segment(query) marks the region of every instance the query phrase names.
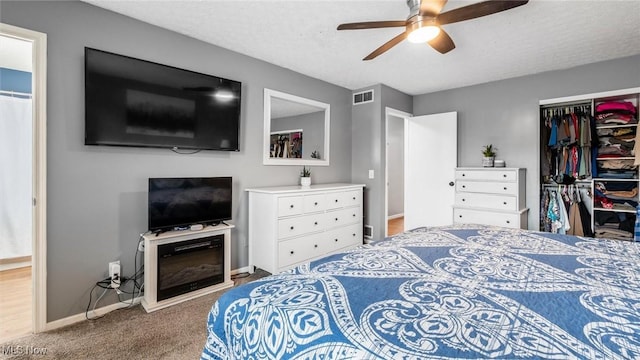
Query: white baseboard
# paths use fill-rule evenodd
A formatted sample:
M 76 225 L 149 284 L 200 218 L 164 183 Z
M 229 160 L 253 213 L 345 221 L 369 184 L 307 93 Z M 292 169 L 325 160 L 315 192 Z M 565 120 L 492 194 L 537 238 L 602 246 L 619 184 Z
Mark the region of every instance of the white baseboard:
M 235 269 L 230 271 L 230 275 L 233 276 L 242 273 L 246 273 L 250 272 L 251 267 L 250 266 L 246 266 L 241 268 Z
M 400 214 L 396 214 L 388 216 L 387 219 L 390 220 L 398 218 L 404 217 L 404 213 L 398 213 Z
M 74 315 L 61 319 L 49 322 L 45 325 L 44 331 L 48 331 L 56 329 L 77 323 L 86 320 L 85 312 Z M 91 311 L 91 317 L 100 316 L 104 315 L 112 311 L 122 308 L 127 307 L 131 305 L 131 300 L 124 303 L 119 302 L 112 304 L 96 309 L 95 312 Z M 134 298 L 133 305 L 139 304 L 142 299 L 142 295 L 138 297 Z
M 0 271 L 4 271 L 33 266 L 32 265 L 31 260 L 27 262 L 18 262 L 14 263 L 0 264 Z
M 46 323 L 44 331 L 49 331 L 71 325 L 86 320 L 85 312 L 74 315 L 61 319 Z M 124 303 L 119 302 L 96 309 L 94 313 L 93 310 L 91 314 L 92 317 L 104 315 L 112 311 L 129 306 L 132 302 L 128 301 Z M 249 272 L 250 267 L 246 266 L 238 269 L 231 270 L 230 275 L 234 275 L 246 272 Z M 143 298 L 143 296 L 134 298 L 133 305 L 139 304 Z

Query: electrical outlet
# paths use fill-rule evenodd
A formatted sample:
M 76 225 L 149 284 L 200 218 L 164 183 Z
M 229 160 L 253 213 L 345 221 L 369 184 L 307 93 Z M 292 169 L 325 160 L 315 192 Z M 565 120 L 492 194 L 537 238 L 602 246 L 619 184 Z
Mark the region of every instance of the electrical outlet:
M 111 288 L 115 289 L 119 288 L 121 280 L 121 276 L 120 261 L 118 260 L 119 261 L 110 262 L 109 265 L 109 276 L 111 280 Z
M 145 243 L 144 241 L 140 241 L 138 245 L 138 251 L 143 252 L 145 251 Z

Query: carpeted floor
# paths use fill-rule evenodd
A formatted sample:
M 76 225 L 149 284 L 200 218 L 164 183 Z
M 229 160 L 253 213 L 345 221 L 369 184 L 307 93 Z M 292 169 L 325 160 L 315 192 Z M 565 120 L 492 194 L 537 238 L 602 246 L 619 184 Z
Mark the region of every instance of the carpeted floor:
M 0 359 L 198 359 L 206 340 L 206 320 L 212 305 L 224 291 L 220 291 L 147 314 L 140 304 L 128 309 L 114 311 L 97 320 L 82 322 L 49 332 L 32 335 L 0 344 Z M 270 275 L 259 269 L 248 277 L 236 279 L 236 286 Z M 40 355 L 43 350 L 46 354 Z

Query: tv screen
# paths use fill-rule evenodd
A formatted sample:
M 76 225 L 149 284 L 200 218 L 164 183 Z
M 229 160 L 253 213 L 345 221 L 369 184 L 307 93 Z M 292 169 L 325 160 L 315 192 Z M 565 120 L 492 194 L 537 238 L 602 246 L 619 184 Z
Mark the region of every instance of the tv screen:
M 234 151 L 239 151 L 239 137 L 241 86 L 240 82 L 163 65 L 90 48 L 85 48 L 85 145 L 137 146 Z
M 149 178 L 148 203 L 148 226 L 150 231 L 163 231 L 198 224 L 209 225 L 218 223 L 222 221 L 231 219 L 232 207 L 232 177 L 207 177 L 205 178 Z

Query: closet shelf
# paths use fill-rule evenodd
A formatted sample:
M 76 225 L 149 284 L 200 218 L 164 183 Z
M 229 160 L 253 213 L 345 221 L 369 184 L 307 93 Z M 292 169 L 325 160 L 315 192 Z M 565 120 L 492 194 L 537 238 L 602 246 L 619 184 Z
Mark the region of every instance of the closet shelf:
M 636 178 L 625 179 L 621 178 L 594 178 L 593 181 L 595 182 L 599 181 L 614 182 L 638 182 L 640 179 Z
M 635 157 L 624 157 L 608 158 L 604 158 L 598 157 L 597 160 L 600 161 L 618 160 L 635 160 Z
M 599 129 L 605 129 L 624 128 L 629 127 L 636 126 L 639 124 L 637 123 L 631 123 L 629 124 L 608 125 L 596 125 L 596 128 Z
M 630 213 L 635 214 L 636 212 L 636 210 L 626 209 L 611 209 L 598 207 L 594 207 L 593 211 L 597 211 L 616 212 Z

